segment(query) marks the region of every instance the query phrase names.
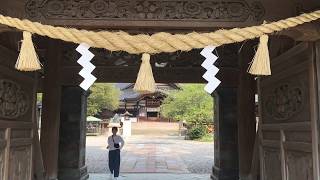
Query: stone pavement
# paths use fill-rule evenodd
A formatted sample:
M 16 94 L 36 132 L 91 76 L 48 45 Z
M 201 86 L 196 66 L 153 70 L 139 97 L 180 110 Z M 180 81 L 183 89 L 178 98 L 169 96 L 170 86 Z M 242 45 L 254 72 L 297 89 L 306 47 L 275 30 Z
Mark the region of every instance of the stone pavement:
M 153 143 L 149 144 L 150 143 L 140 144 L 131 143 L 126 146 L 127 151 L 125 155 L 122 159 L 121 172 L 128 173 L 185 173 L 189 173 L 188 169 L 184 162 L 179 156 L 178 152 L 174 149 L 164 146 L 160 144 Z
M 176 135 L 177 128 L 175 124 L 173 129 L 171 124 L 165 123 L 161 124 L 157 123 L 145 123 L 133 129 L 133 132 L 137 132 L 132 137 L 125 139 L 126 144 L 122 152 L 121 173 L 126 173 L 133 177 L 133 173 L 163 173 L 184 174 L 205 174 L 205 176 L 209 176 L 213 163 L 213 142 L 207 143 L 192 141 L 187 141 Z M 87 137 L 86 162 L 89 173 L 108 173 L 108 153 L 106 149 L 106 136 L 97 136 L 99 137 L 90 136 Z M 138 128 L 139 131 L 134 131 Z
M 176 174 L 156 173 L 148 173 L 150 174 L 142 173 L 135 174 L 131 173 L 127 173 L 129 174 L 122 174 L 119 178 L 119 180 L 210 180 L 210 175 L 188 174 Z M 89 179 L 90 180 L 109 180 L 109 175 L 107 174 L 90 174 Z
M 169 136 L 177 136 L 179 131 L 179 124 L 177 123 L 156 122 L 155 122 L 141 122 L 137 123 L 132 123 L 132 134 L 136 136 L 137 135 L 154 136 L 164 136 L 162 137 Z

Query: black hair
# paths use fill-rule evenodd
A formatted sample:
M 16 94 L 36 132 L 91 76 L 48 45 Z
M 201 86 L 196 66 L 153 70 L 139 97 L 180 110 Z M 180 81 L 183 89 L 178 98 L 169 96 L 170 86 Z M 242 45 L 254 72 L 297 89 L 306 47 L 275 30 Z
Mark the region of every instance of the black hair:
M 112 127 L 112 132 L 114 130 L 118 131 L 118 128 L 116 127 Z

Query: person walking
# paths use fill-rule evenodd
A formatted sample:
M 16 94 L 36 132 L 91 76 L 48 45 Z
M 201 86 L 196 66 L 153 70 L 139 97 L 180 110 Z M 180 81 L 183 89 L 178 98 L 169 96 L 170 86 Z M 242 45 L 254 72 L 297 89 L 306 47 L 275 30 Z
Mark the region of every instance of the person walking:
M 111 173 L 110 175 L 112 180 L 113 177 L 115 180 L 118 179 L 119 175 L 120 167 L 120 154 L 121 150 L 125 144 L 123 139 L 121 136 L 117 135 L 118 129 L 117 127 L 112 127 L 112 135 L 108 137 L 108 144 L 107 148 L 109 151 L 109 169 Z

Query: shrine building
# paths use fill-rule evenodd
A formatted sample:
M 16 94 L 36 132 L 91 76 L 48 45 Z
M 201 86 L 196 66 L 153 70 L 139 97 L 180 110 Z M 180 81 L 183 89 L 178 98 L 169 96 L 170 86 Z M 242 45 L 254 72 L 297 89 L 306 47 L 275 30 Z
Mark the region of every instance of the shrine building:
M 150 94 L 144 94 L 134 91 L 134 83 L 120 83 L 116 85 L 120 90 L 120 103 L 119 108 L 115 111 L 119 114 L 122 114 L 128 111 L 132 116 L 138 120 L 136 121 L 167 121 L 161 115 L 161 111 L 160 107 L 164 100 L 167 96 L 170 91 L 179 90 L 180 88 L 179 86 L 173 83 L 168 84 L 164 83 L 157 83 L 155 92 Z

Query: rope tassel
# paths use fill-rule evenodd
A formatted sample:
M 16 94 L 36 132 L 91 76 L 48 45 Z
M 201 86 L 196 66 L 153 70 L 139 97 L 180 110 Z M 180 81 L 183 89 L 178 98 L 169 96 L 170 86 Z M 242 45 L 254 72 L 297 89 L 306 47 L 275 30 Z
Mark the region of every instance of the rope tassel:
M 270 60 L 268 46 L 268 36 L 266 35 L 262 35 L 260 38 L 260 42 L 256 53 L 251 63 L 248 71 L 250 74 L 257 75 L 271 75 Z
M 15 68 L 21 71 L 35 71 L 41 69 L 41 65 L 34 47 L 34 45 L 32 41 L 32 35 L 30 32 L 24 31 L 23 34 L 23 38 L 22 42 L 19 56 L 17 61 L 15 65 Z
M 155 86 L 156 88 L 155 81 L 153 75 L 152 68 L 150 62 L 150 54 L 148 54 L 144 53 L 142 56 L 142 61 L 139 72 L 137 78 L 134 88 L 135 91 L 141 93 L 145 94 L 154 93 L 155 91 Z

